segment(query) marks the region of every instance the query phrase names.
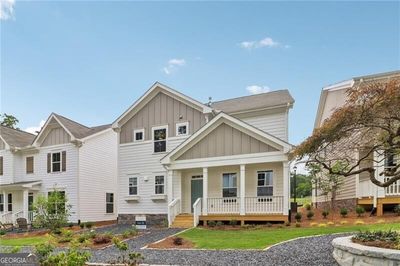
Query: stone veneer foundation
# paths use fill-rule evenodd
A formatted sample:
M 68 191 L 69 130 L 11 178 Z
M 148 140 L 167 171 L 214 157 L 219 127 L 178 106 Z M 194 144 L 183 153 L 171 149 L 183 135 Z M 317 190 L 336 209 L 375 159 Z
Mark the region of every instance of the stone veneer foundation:
M 168 224 L 167 219 L 167 214 L 119 214 L 118 217 L 118 223 L 121 224 L 135 224 L 135 219 L 136 215 L 142 215 L 146 216 L 146 222 L 148 227 L 157 226 L 165 226 Z
M 400 250 L 387 249 L 362 245 L 355 243 L 351 241 L 352 236 L 348 237 L 343 237 L 335 238 L 332 242 L 333 248 L 334 246 L 333 256 L 340 266 L 357 266 L 368 265 L 391 266 L 395 266 L 400 265 Z
M 357 199 L 355 198 L 350 199 L 336 200 L 334 203 L 335 208 L 338 209 L 342 208 L 346 208 L 350 211 L 353 211 L 357 205 Z M 329 201 L 325 201 L 327 202 L 317 202 L 317 207 L 319 209 L 323 209 L 328 208 L 328 210 L 331 206 L 331 202 Z M 314 207 L 315 205 L 316 203 L 314 203 Z

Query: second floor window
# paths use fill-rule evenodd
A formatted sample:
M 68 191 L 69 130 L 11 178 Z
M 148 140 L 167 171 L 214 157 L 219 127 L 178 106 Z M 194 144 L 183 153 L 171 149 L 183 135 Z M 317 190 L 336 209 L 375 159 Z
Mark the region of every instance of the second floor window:
M 129 179 L 129 195 L 137 195 L 138 193 L 138 178 L 136 177 L 132 177 L 130 178 Z
M 164 176 L 155 176 L 155 194 L 164 194 L 164 187 L 165 183 L 164 180 L 165 182 Z
M 188 128 L 189 123 L 188 122 L 185 122 L 181 123 L 177 123 L 176 126 L 176 136 L 184 136 L 189 134 L 189 126 Z
M 0 156 L 0 175 L 3 175 L 3 158 L 4 157 Z
M 60 172 L 61 170 L 61 153 L 59 152 L 55 153 L 52 153 L 52 172 Z
M 144 129 L 140 129 L 138 130 L 134 130 L 133 135 L 134 133 L 134 142 L 139 142 L 144 140 Z
M 26 157 L 26 172 L 27 174 L 31 174 L 34 173 L 34 157 L 32 156 L 28 157 Z
M 153 129 L 154 150 L 154 153 L 163 152 L 167 151 L 166 150 L 166 142 L 167 132 L 167 128 L 156 128 L 158 129 Z
M 58 152 L 48 153 L 47 156 L 47 171 L 48 173 L 53 172 L 55 173 L 60 172 L 65 172 L 66 170 L 66 151 L 61 151 L 63 152 Z

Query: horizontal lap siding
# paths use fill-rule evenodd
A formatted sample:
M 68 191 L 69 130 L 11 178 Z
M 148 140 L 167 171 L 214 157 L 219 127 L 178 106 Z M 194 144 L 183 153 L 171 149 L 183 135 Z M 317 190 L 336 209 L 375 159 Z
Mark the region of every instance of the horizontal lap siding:
M 81 221 L 96 221 L 115 220 L 117 217 L 117 162 L 117 133 L 109 129 L 108 131 L 87 140 L 79 150 L 79 184 L 80 212 L 80 217 Z M 114 193 L 114 214 L 106 214 L 106 193 Z
M 0 150 L 0 156 L 4 157 L 3 158 L 3 174 L 4 175 L 0 176 L 0 184 L 5 184 L 12 183 L 14 179 L 14 167 L 15 155 L 14 155 L 8 150 Z
M 283 140 L 288 140 L 287 117 L 287 112 L 281 112 L 279 113 L 270 114 L 244 118 L 239 118 L 249 124 L 257 128 L 266 132 Z
M 164 191 L 167 195 L 167 170 L 160 164 L 160 159 L 164 157 L 167 153 L 157 154 L 153 154 L 153 142 L 145 142 L 147 143 L 136 144 L 124 146 L 120 146 L 119 151 L 119 169 L 118 192 L 119 197 L 118 202 L 119 213 L 124 214 L 158 214 L 167 213 L 167 201 L 152 201 L 151 196 L 155 194 L 155 175 L 165 175 L 165 186 Z M 129 177 L 138 176 L 138 194 L 140 197 L 140 202 L 126 202 L 124 197 L 128 196 L 129 189 L 128 187 Z M 185 139 L 179 138 L 181 139 L 167 140 L 167 151 L 171 151 Z M 143 180 L 148 177 L 148 181 Z M 178 186 L 176 182 L 174 186 Z

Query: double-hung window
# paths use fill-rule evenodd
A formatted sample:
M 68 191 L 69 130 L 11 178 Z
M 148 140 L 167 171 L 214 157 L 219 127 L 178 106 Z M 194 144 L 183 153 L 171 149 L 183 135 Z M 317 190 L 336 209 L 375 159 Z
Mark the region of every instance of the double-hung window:
M 106 213 L 114 213 L 114 193 L 106 193 Z
M 237 174 L 235 173 L 224 173 L 223 176 L 223 197 L 237 197 Z
M 155 176 L 155 194 L 164 194 L 165 182 L 165 177 L 163 176 Z
M 0 194 L 0 212 L 4 212 L 4 194 Z
M 258 171 L 257 174 L 257 196 L 273 196 L 273 171 L 269 170 L 270 171 Z
M 26 172 L 27 174 L 31 174 L 34 173 L 34 157 L 32 156 L 28 157 L 26 157 Z
M 385 167 L 387 170 L 391 170 L 392 168 L 396 167 L 397 163 L 398 163 L 398 159 L 399 155 L 395 155 L 397 154 L 393 152 L 386 152 L 385 155 Z
M 183 122 L 181 123 L 177 123 L 176 126 L 176 136 L 184 136 L 189 134 L 189 122 Z
M 153 128 L 153 133 L 154 149 L 154 153 L 163 152 L 167 151 L 166 150 L 166 145 L 167 131 L 167 127 L 159 127 L 157 128 Z
M 57 153 L 52 153 L 52 159 L 51 163 L 52 167 L 52 172 L 60 172 L 61 170 L 61 152 L 55 152 Z
M 137 195 L 138 193 L 138 178 L 136 177 L 130 177 L 129 180 L 129 195 Z
M 8 197 L 7 205 L 8 204 L 7 210 L 10 212 L 14 211 L 13 210 L 13 205 L 12 201 L 13 201 L 12 193 L 10 193 L 7 195 Z
M 133 138 L 134 142 L 139 142 L 144 141 L 144 129 L 137 129 L 133 131 Z
M 52 204 L 49 210 L 50 215 L 51 214 L 64 213 L 66 205 L 65 207 L 66 202 L 65 191 L 52 191 L 48 192 L 48 197 Z

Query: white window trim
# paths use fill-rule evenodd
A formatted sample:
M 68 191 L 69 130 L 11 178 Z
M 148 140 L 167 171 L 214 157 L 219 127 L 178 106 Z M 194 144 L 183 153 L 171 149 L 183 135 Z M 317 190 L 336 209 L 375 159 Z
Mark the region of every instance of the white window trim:
M 61 173 L 62 171 L 62 151 L 58 151 L 54 152 L 51 152 L 51 173 Z M 53 154 L 55 154 L 58 153 L 60 154 L 60 162 L 59 160 L 60 166 L 60 170 L 58 171 L 54 171 L 53 168 Z
M 176 123 L 176 136 L 185 136 L 189 135 L 189 122 L 187 121 L 188 122 L 184 122 Z M 178 129 L 182 126 L 186 126 L 186 134 L 179 134 Z
M 128 195 L 131 196 L 138 196 L 139 194 L 139 177 L 137 176 L 129 176 L 128 181 Z M 132 178 L 136 178 L 136 186 L 130 186 L 130 179 Z M 132 187 L 136 187 L 136 194 L 130 194 L 130 188 Z
M 153 153 L 159 154 L 160 153 L 166 153 L 167 151 L 167 142 L 169 137 L 168 130 L 168 125 L 164 125 L 162 126 L 158 126 L 152 127 L 152 138 L 153 146 L 152 150 L 153 148 Z M 155 152 L 154 149 L 154 141 L 155 143 L 154 136 L 154 131 L 160 129 L 166 129 L 166 136 L 165 140 L 166 144 L 166 150 L 162 152 Z
M 258 193 L 258 188 L 261 187 L 272 187 L 273 190 L 274 186 L 274 171 L 272 170 L 260 170 L 258 171 L 257 172 L 257 177 L 256 175 L 257 181 L 256 181 L 257 186 L 256 193 L 257 193 L 257 197 L 272 197 L 274 193 L 274 190 L 271 196 L 259 196 Z M 268 172 L 272 173 L 272 176 L 271 181 L 272 185 L 265 185 L 265 181 L 263 186 L 259 186 L 258 183 L 258 175 L 260 172 L 264 172 L 262 173 Z
M 141 129 L 137 129 L 133 130 L 133 141 L 136 142 L 143 142 L 145 138 L 145 129 L 143 128 Z M 142 138 L 141 140 L 137 140 L 136 137 L 136 133 L 142 133 Z
M 165 175 L 161 175 L 161 174 L 159 175 L 155 175 L 154 178 L 154 195 L 161 195 L 165 195 L 166 193 L 165 189 L 166 179 Z M 156 186 L 163 186 L 163 192 L 162 194 L 160 193 L 161 194 L 156 193 Z M 162 176 L 163 178 L 163 184 L 156 184 L 156 177 L 160 177 Z
M 238 173 L 234 172 L 225 172 L 227 173 L 222 173 L 222 197 L 225 198 L 230 198 L 228 197 L 224 197 L 223 194 L 223 190 L 226 189 L 230 189 L 235 188 L 236 190 L 236 197 L 238 197 Z M 224 187 L 223 181 L 224 177 L 224 175 L 228 175 L 227 174 L 231 175 L 235 174 L 236 176 L 236 187 Z

